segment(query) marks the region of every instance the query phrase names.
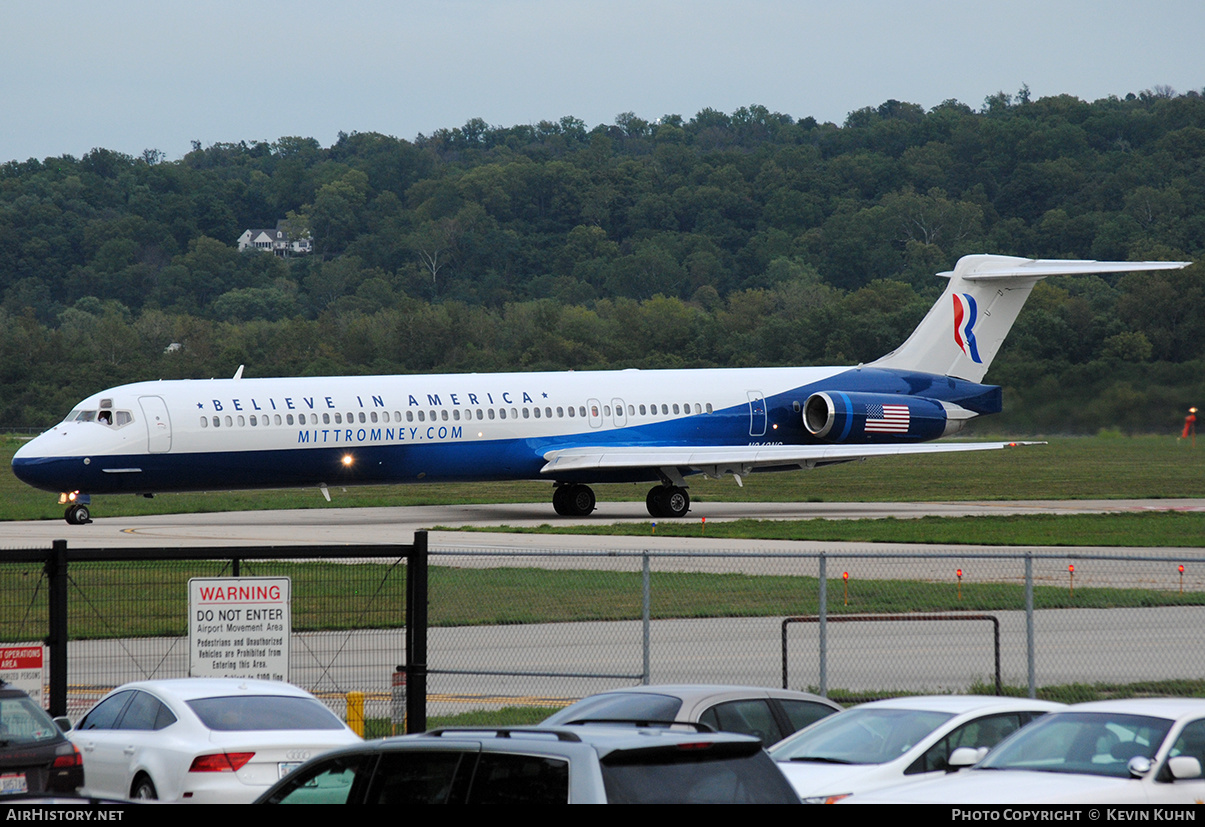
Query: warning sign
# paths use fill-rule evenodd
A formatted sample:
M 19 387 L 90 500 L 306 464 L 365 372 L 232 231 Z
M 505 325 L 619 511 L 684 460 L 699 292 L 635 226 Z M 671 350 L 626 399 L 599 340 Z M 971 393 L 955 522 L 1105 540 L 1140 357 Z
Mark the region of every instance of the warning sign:
M 243 677 L 287 681 L 289 676 L 289 651 L 291 636 L 291 580 L 287 578 L 194 578 L 189 580 L 190 677 Z
M 0 680 L 26 692 L 35 702 L 41 705 L 44 682 L 44 647 L 40 644 L 30 644 L 25 646 L 15 645 L 0 647 Z

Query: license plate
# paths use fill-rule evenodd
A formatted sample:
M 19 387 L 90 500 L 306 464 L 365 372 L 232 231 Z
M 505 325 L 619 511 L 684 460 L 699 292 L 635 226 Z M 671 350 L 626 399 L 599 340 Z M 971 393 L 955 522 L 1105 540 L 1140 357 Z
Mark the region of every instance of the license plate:
M 278 762 L 279 777 L 282 778 L 304 763 L 300 761 L 293 762 Z
M 0 774 L 0 794 L 15 794 L 28 792 L 28 787 L 26 777 L 24 773 L 11 773 L 7 774 Z

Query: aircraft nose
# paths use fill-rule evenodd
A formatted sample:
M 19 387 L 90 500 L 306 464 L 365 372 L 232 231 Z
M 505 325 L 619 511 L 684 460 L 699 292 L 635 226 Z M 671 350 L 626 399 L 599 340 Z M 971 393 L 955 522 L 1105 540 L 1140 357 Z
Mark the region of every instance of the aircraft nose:
M 47 445 L 48 434 L 44 434 L 31 440 L 17 450 L 13 456 L 12 467 L 14 475 L 23 482 L 34 487 L 50 491 L 62 491 L 62 487 L 54 481 L 56 467 L 60 461 L 52 456 L 48 456 Z

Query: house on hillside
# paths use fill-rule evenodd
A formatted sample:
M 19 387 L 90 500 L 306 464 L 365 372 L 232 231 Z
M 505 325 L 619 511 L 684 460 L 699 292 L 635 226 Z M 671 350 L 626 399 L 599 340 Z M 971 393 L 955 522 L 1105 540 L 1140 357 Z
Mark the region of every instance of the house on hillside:
M 250 249 L 271 252 L 280 257 L 289 257 L 295 255 L 306 255 L 312 253 L 312 240 L 307 233 L 298 237 L 293 237 L 289 230 L 288 221 L 283 219 L 278 221 L 275 229 L 255 228 L 245 230 L 236 243 L 240 252 Z

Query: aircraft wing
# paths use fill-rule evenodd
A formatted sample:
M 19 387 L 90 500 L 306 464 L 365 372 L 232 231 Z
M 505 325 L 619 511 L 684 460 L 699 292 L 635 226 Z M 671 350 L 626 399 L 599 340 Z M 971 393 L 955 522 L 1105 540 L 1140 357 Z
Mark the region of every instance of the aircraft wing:
M 824 465 L 875 457 L 990 450 L 1046 443 L 1036 442 L 939 442 L 920 444 L 731 446 L 589 446 L 549 450 L 544 455 L 546 462 L 540 473 L 552 476 L 586 471 L 643 468 L 693 469 L 711 476 L 748 473 L 756 468 L 809 469 Z

